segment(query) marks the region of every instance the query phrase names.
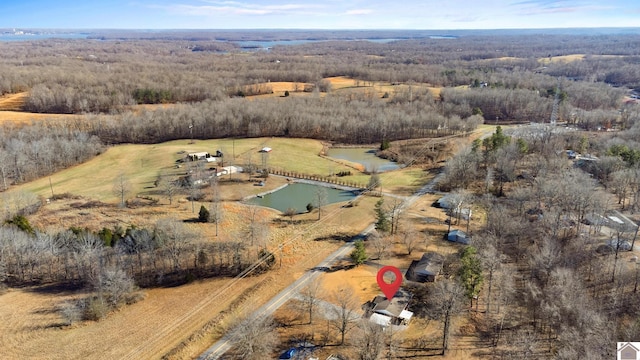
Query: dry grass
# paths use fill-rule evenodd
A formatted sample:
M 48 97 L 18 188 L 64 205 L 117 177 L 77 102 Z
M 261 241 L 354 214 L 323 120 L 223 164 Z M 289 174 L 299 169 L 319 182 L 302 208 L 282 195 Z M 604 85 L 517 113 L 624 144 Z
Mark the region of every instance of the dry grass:
M 0 111 L 20 111 L 22 110 L 28 94 L 27 92 L 22 92 L 14 94 L 9 94 L 0 97 Z
M 70 119 L 80 115 L 56 114 L 47 114 L 29 113 L 23 111 L 24 103 L 26 100 L 28 95 L 27 91 L 15 94 L 10 94 L 0 97 L 0 124 L 12 124 L 19 125 L 31 123 L 35 121 L 50 120 L 59 120 Z
M 71 119 L 80 115 L 58 114 L 45 114 L 24 112 L 23 109 L 24 103 L 28 95 L 27 91 L 22 93 L 10 94 L 0 97 L 0 124 L 10 124 L 17 125 L 28 124 L 37 121 L 43 121 L 47 120 L 54 121 Z
M 194 358 L 223 333 L 237 315 L 249 312 L 273 296 L 341 245 L 343 241 L 331 239 L 337 234 L 348 237 L 356 234 L 372 221 L 372 207 L 377 198 L 363 198 L 356 207 L 343 208 L 338 204 L 328 206 L 321 222 L 316 221 L 316 212 L 294 218 L 300 225 L 290 225 L 288 221 L 273 223 L 270 248 L 277 248 L 280 242 L 287 241 L 283 251 L 282 268 L 261 276 L 252 277 L 236 282 L 232 279 L 215 279 L 202 281 L 174 288 L 148 289 L 144 301 L 123 308 L 98 322 L 87 322 L 69 327 L 64 327 L 56 309 L 63 300 L 82 294 L 60 291 L 44 291 L 37 288 L 14 290 L 0 297 L 0 316 L 4 320 L 0 325 L 0 344 L 4 359 L 41 358 L 62 358 L 69 359 L 92 358 L 159 358 L 170 352 L 175 359 Z M 126 209 L 104 206 L 90 211 L 126 220 L 130 218 L 140 221 L 151 221 L 164 213 L 182 219 L 194 216 L 186 205 L 171 207 L 166 205 L 155 208 Z M 34 217 L 34 224 L 41 224 L 36 218 L 40 217 L 42 222 L 52 221 L 74 202 L 86 201 L 84 198 L 57 201 L 47 205 Z M 242 205 L 226 204 L 225 231 L 219 238 L 225 239 L 233 232 L 232 228 L 243 221 Z M 66 226 L 83 219 L 81 215 L 76 218 L 58 218 Z M 211 233 L 212 224 L 192 224 L 205 233 Z M 264 210 L 265 217 L 271 219 L 280 217 L 274 212 Z
M 54 121 L 67 120 L 82 116 L 83 115 L 61 114 L 51 114 L 31 113 L 19 111 L 0 111 L 0 124 L 12 124 L 16 125 L 29 124 L 33 122 L 40 121 Z
M 570 54 L 572 55 L 554 56 L 555 57 L 542 58 L 538 59 L 539 62 L 543 64 L 567 62 L 571 62 L 584 59 L 585 55 L 586 54 Z
M 418 83 L 410 85 L 406 84 L 392 84 L 384 82 L 374 82 L 355 79 L 343 76 L 331 77 L 323 79 L 331 83 L 331 92 L 345 95 L 354 94 L 363 94 L 369 97 L 381 98 L 386 93 L 390 96 L 397 93 L 409 93 L 410 87 L 412 91 L 428 90 L 435 98 L 439 96 L 441 88 L 429 86 L 429 84 L 424 84 Z M 250 96 L 246 98 L 266 98 L 283 97 L 285 91 L 289 91 L 291 96 L 311 96 L 313 92 L 303 92 L 305 85 L 312 85 L 306 83 L 284 82 L 270 82 L 255 84 L 254 86 L 270 87 L 274 93 Z M 320 96 L 325 96 L 325 93 L 321 93 Z
M 585 54 L 571 54 L 569 55 L 557 56 L 537 59 L 540 63 L 545 64 L 560 62 L 564 63 L 582 60 L 586 58 L 603 59 L 609 59 L 625 57 L 622 55 L 604 55 L 592 54 L 587 55 Z
M 175 169 L 175 161 L 185 155 L 180 152 L 206 151 L 211 152 L 221 149 L 229 162 L 236 153 L 234 164 L 242 166 L 250 162 L 261 166 L 263 154 L 257 151 L 266 145 L 274 150 L 266 155 L 266 162 L 269 167 L 307 174 L 326 176 L 343 171 L 351 171 L 354 175 L 342 179 L 366 185 L 371 176 L 354 171 L 355 164 L 344 161 L 338 161 L 320 156 L 323 146 L 320 141 L 308 139 L 274 138 L 224 139 L 196 141 L 191 145 L 188 140 L 180 140 L 152 145 L 121 145 L 112 147 L 100 155 L 85 163 L 64 170 L 45 178 L 15 187 L 9 191 L 26 190 L 44 197 L 51 197 L 50 179 L 54 194 L 68 193 L 115 204 L 118 199 L 112 188 L 118 175 L 123 173 L 131 185 L 130 199 L 138 194 L 156 196 L 158 191 L 153 184 L 159 172 L 164 171 L 177 175 L 186 174 L 186 168 Z M 425 179 L 425 175 L 421 170 L 414 168 L 407 168 L 381 175 L 384 188 L 396 190 L 406 193 L 418 187 Z M 227 199 L 239 199 L 265 191 L 280 184 L 276 178 L 267 180 L 267 188 L 257 187 L 250 183 L 244 181 L 233 188 L 234 194 Z M 248 174 L 236 174 L 229 176 L 247 180 Z

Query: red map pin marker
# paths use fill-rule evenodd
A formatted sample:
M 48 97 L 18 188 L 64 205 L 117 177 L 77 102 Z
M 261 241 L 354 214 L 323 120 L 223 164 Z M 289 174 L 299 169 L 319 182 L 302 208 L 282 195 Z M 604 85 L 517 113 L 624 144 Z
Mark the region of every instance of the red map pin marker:
M 393 266 L 385 266 L 381 268 L 377 274 L 377 282 L 382 291 L 385 295 L 388 300 L 390 301 L 396 293 L 400 287 L 403 280 L 402 275 L 399 269 Z M 384 281 L 384 274 L 388 272 L 392 272 L 395 276 L 395 281 L 389 284 Z

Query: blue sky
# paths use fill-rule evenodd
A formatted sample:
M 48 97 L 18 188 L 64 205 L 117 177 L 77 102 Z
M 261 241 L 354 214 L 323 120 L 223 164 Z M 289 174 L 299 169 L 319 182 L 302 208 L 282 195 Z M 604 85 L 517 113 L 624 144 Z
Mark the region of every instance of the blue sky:
M 191 0 L 56 0 L 0 0 L 0 28 L 50 28 L 81 29 L 100 28 L 133 29 L 253 29 L 258 28 L 339 29 L 486 29 L 509 28 L 620 27 L 640 27 L 640 0 L 405 0 Z

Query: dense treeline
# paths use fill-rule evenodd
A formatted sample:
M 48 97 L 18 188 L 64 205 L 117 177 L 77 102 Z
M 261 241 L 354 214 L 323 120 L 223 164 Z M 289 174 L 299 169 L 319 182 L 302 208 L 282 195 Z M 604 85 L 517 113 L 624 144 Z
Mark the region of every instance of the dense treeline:
M 386 139 L 393 140 L 447 135 L 472 130 L 482 122 L 482 118 L 469 114 L 464 120 L 455 115 L 448 117 L 440 115 L 435 109 L 436 105 L 428 93 L 423 99 L 389 106 L 375 98 L 365 98 L 345 99 L 340 96 L 290 98 L 283 101 L 275 101 L 271 99 L 249 101 L 239 98 L 222 101 L 207 101 L 196 104 L 134 114 L 130 113 L 123 115 L 121 121 L 112 122 L 103 118 L 90 119 L 87 125 L 91 133 L 106 141 L 114 143 L 124 142 L 149 143 L 190 137 L 189 124 L 193 124 L 193 137 L 205 139 L 211 138 L 283 136 L 322 139 L 355 144 L 376 143 Z
M 42 124 L 35 126 L 22 128 L 13 130 L 8 128 L 0 129 L 0 190 L 6 190 L 10 184 L 14 182 L 19 183 L 29 181 L 69 167 L 88 160 L 104 151 L 103 143 L 96 137 L 86 132 L 73 130 L 71 128 L 51 127 Z
M 233 50 L 227 52 L 203 51 L 213 42 L 180 40 L 138 40 L 105 42 L 90 40 L 50 40 L 32 43 L 27 48 L 20 43 L 0 43 L 0 94 L 31 90 L 26 106 L 28 111 L 70 113 L 122 111 L 126 106 L 137 103 L 178 102 L 198 102 L 204 100 L 219 100 L 235 94 L 240 86 L 271 81 L 287 81 L 316 84 L 324 77 L 347 76 L 363 80 L 396 83 L 416 82 L 448 87 L 471 84 L 475 81 L 485 82 L 494 88 L 540 90 L 545 91 L 555 86 L 554 77 L 561 76 L 582 81 L 567 92 L 574 106 L 586 110 L 612 105 L 608 94 L 594 104 L 583 99 L 585 94 L 602 92 L 603 88 L 593 82 L 606 82 L 620 86 L 638 87 L 638 39 L 628 35 L 612 35 L 589 37 L 560 35 L 538 36 L 529 35 L 488 37 L 466 36 L 454 39 L 431 39 L 396 41 L 388 43 L 323 41 L 294 46 L 277 46 L 267 52 L 244 53 Z M 541 57 L 574 54 L 588 54 L 582 61 L 539 63 Z
M 130 227 L 126 229 L 104 229 L 98 233 L 80 229 L 43 232 L 13 225 L 0 226 L 0 280 L 13 285 L 36 284 L 59 282 L 82 285 L 91 284 L 103 268 L 121 269 L 134 279 L 136 284 L 143 287 L 181 283 L 205 276 L 234 276 L 257 260 L 257 252 L 247 243 L 234 241 L 226 242 L 204 242 L 183 223 L 174 219 L 160 219 L 152 229 Z

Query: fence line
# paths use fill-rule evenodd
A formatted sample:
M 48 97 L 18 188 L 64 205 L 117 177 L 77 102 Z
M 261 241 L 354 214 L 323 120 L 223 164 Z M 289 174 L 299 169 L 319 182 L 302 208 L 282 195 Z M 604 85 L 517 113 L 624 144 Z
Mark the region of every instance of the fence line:
M 356 182 L 343 180 L 339 177 L 334 177 L 314 175 L 299 173 L 291 171 L 286 171 L 278 169 L 268 168 L 267 170 L 269 174 L 277 175 L 300 179 L 324 182 L 342 186 L 357 188 L 366 188 L 366 186 L 362 184 Z

